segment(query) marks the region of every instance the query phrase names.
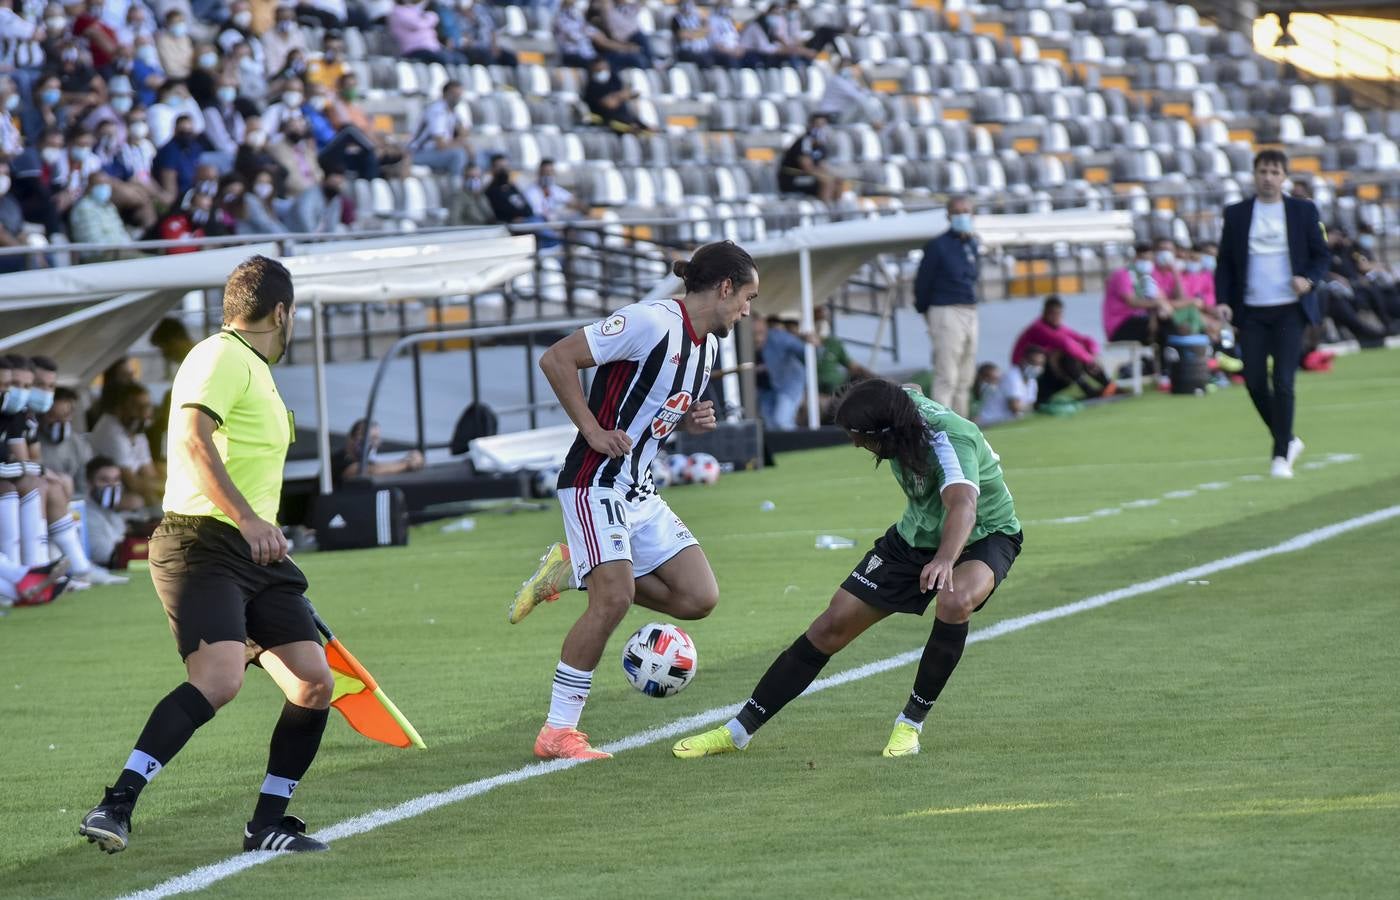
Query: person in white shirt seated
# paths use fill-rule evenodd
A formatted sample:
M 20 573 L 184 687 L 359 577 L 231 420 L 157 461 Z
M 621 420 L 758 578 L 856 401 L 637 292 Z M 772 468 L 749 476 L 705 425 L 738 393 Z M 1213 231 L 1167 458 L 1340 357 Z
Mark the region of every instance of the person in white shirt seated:
M 547 223 L 559 222 L 571 215 L 581 213 L 583 208 L 570 192 L 557 184 L 554 160 L 546 158 L 539 165 L 537 181 L 524 189 L 523 194 L 539 221 Z M 538 250 L 549 250 L 559 246 L 561 239 L 559 233 L 551 229 L 536 231 Z
M 979 402 L 978 424 L 984 427 L 1020 418 L 1033 409 L 1036 402 L 1038 389 L 1037 380 L 1044 368 L 1047 354 L 1041 349 L 1033 346 L 1025 351 L 1020 365 L 1012 365 L 1003 372 L 994 363 L 985 363 L 979 367 L 973 393 Z
M 90 443 L 95 454 L 111 458 L 120 470 L 126 493 L 139 497 L 143 506 L 158 506 L 164 494 L 164 475 L 155 464 L 145 431 L 151 426 L 153 408 L 149 391 L 140 384 L 129 384 L 119 388 L 109 411 L 102 414 L 90 432 Z

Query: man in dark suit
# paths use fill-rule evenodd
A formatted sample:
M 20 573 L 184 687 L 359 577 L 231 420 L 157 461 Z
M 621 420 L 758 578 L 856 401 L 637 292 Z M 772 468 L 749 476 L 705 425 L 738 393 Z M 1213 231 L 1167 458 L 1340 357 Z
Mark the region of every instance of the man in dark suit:
M 1330 260 L 1325 234 L 1316 206 L 1310 201 L 1284 196 L 1281 189 L 1287 177 L 1287 157 L 1278 150 L 1263 150 L 1255 157 L 1253 171 L 1257 196 L 1226 207 L 1215 278 L 1217 300 L 1231 306 L 1238 329 L 1246 383 L 1252 401 L 1273 437 L 1271 473 L 1274 477 L 1292 478 L 1293 464 L 1303 449 L 1303 442 L 1293 435 L 1295 375 L 1301 361 L 1304 327 L 1320 322 L 1321 312 L 1315 288 L 1327 275 Z M 1268 371 L 1268 358 L 1273 357 L 1272 385 Z

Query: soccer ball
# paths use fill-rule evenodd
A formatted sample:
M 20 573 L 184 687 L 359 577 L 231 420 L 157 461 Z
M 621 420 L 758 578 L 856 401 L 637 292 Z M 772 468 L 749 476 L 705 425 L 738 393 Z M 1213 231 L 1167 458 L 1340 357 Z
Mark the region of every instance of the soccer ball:
M 557 483 L 560 473 L 560 468 L 551 467 L 535 471 L 531 480 L 531 491 L 535 498 L 545 498 L 555 496 Z
M 625 676 L 633 687 L 650 697 L 664 697 L 679 693 L 694 679 L 697 662 L 696 649 L 690 637 L 677 626 L 667 623 L 649 623 L 636 631 L 628 640 L 622 653 L 622 664 Z
M 654 487 L 659 490 L 664 489 L 672 483 L 673 479 L 672 472 L 668 464 L 662 459 L 658 457 L 653 460 L 650 467 L 650 473 Z
M 712 455 L 707 453 L 696 453 L 690 456 L 689 478 L 692 482 L 702 484 L 714 484 L 719 478 L 721 473 L 719 461 Z
M 671 454 L 667 459 L 672 484 L 684 484 L 690 482 L 691 458 L 683 454 Z

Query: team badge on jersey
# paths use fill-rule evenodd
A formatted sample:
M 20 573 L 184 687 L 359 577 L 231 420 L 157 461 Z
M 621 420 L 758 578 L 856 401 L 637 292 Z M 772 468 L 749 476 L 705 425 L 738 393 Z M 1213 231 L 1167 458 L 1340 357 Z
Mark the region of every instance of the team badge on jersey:
M 603 321 L 599 327 L 600 333 L 604 336 L 610 337 L 619 334 L 624 330 L 626 322 L 625 316 L 618 314 L 610 317 Z
M 688 411 L 692 402 L 691 394 L 686 391 L 679 391 L 666 400 L 651 424 L 651 431 L 654 438 L 659 441 L 664 439 L 672 433 Z

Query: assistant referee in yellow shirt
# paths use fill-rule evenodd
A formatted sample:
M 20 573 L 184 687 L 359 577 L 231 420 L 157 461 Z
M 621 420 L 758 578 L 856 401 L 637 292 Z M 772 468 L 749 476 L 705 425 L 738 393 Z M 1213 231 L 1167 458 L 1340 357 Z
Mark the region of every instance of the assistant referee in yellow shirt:
M 149 542 L 152 577 L 189 677 L 155 706 L 115 784 L 84 818 L 79 831 L 110 854 L 127 848 L 131 813 L 139 794 L 202 725 L 239 692 L 247 663 L 257 661 L 284 692 L 287 701 L 272 734 L 267 771 L 252 818 L 244 828 L 244 850 L 325 850 L 326 845 L 307 836 L 302 820 L 285 814 L 291 795 L 316 755 L 326 723 L 333 681 L 305 593 L 308 581 L 288 555 L 288 544 L 276 523 L 284 462 L 293 434 L 292 420 L 276 389 L 269 367 L 283 357 L 292 335 L 294 296 L 290 272 L 276 260 L 256 255 L 237 266 L 224 287 L 223 330 L 197 344 L 178 369 L 173 385 L 169 429 L 169 468 L 162 520 Z

